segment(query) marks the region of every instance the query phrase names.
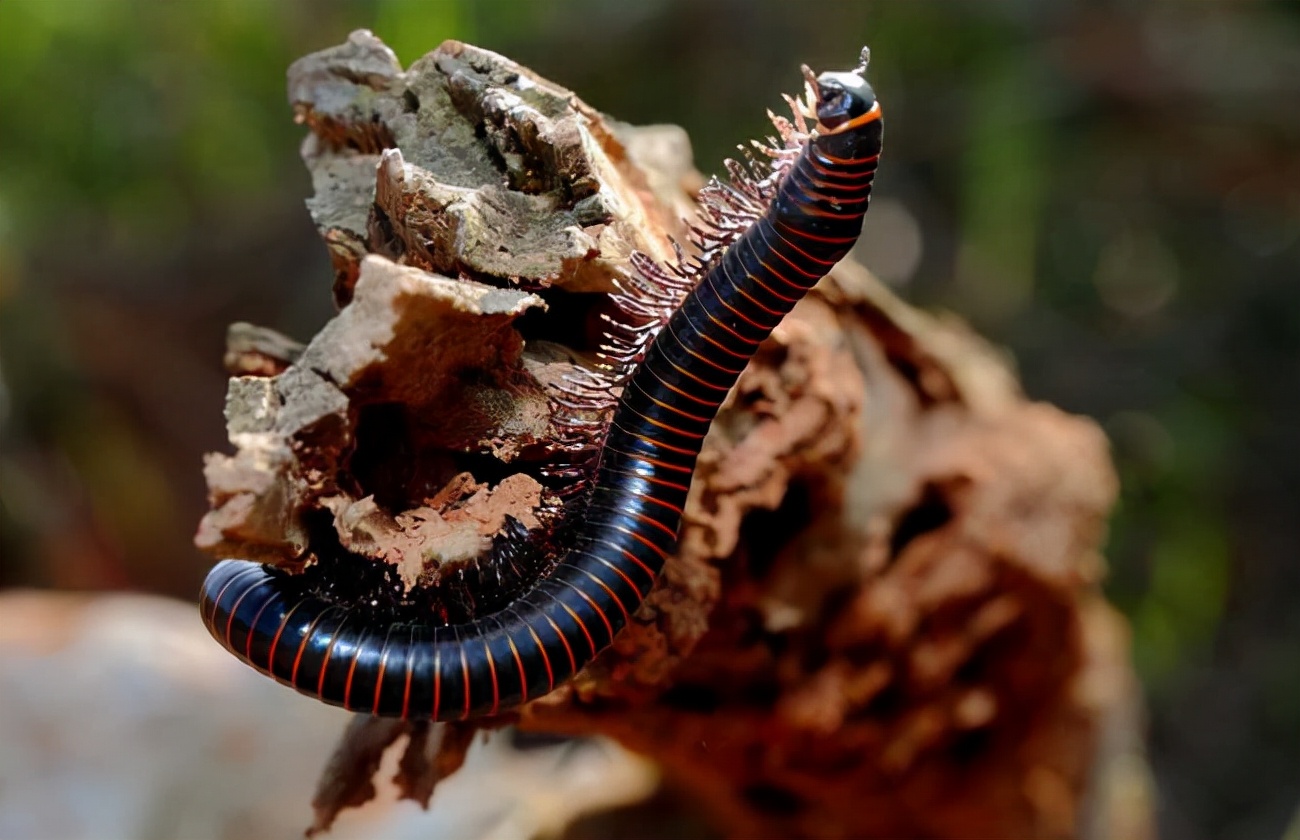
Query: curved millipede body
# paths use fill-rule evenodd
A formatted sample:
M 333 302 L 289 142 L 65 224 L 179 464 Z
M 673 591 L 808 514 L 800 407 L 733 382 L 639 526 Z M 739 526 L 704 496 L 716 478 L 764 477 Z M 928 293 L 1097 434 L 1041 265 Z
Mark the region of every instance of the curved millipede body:
M 801 297 L 845 255 L 859 236 L 881 147 L 881 109 L 863 75 L 865 65 L 852 72 L 824 74 L 811 82 L 818 124 L 776 186 L 769 205 L 710 267 L 651 342 L 621 393 L 597 466 L 582 521 L 565 556 L 510 606 L 463 623 L 385 620 L 298 584 L 295 577 L 254 562 L 227 560 L 216 564 L 203 584 L 201 616 L 216 639 L 245 662 L 306 694 L 356 712 L 413 719 L 459 719 L 495 714 L 545 694 L 571 677 L 609 644 L 648 594 L 676 542 L 686 496 L 702 441 L 717 410 L 757 347 Z

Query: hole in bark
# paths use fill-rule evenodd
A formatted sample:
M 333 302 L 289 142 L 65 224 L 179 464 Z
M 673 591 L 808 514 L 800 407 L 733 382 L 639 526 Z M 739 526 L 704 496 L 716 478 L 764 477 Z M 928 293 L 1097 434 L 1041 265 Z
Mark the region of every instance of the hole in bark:
M 761 579 L 766 575 L 781 552 L 806 527 L 812 516 L 812 492 L 805 483 L 791 482 L 781 503 L 775 511 L 759 509 L 747 514 L 741 525 L 741 543 L 747 548 L 749 572 L 752 578 Z
M 595 353 L 606 342 L 605 333 L 608 326 L 601 316 L 620 317 L 608 295 L 603 293 L 573 293 L 555 289 L 548 289 L 537 292 L 547 303 L 547 310 L 543 312 L 537 309 L 530 310 L 515 322 L 515 326 L 527 342 L 536 340 L 553 342 L 582 353 Z
M 405 253 L 405 245 L 396 233 L 390 217 L 387 213 L 377 202 L 371 205 L 371 212 L 367 227 L 368 243 L 372 252 L 396 261 L 400 259 Z
M 456 475 L 469 471 L 478 482 L 495 485 L 517 471 L 491 454 L 476 452 L 461 452 L 438 447 L 427 439 L 429 432 L 413 420 L 409 406 L 393 403 L 379 403 L 361 406 L 355 428 L 355 447 L 346 465 L 354 483 L 357 496 L 373 495 L 377 504 L 389 510 L 404 510 L 421 504 L 444 487 Z
M 420 106 L 420 101 L 418 95 L 408 87 L 403 93 L 402 97 L 404 106 L 406 112 L 411 113 L 419 110 Z
M 777 785 L 766 783 L 753 783 L 742 788 L 741 797 L 756 810 L 775 816 L 795 816 L 807 807 L 804 799 L 788 789 Z
M 910 542 L 924 534 L 937 529 L 948 523 L 953 518 L 953 511 L 942 489 L 934 483 L 928 483 L 923 486 L 921 496 L 917 503 L 901 516 L 891 537 L 890 546 L 891 557 L 897 557 Z
M 706 714 L 716 711 L 720 704 L 720 699 L 717 693 L 712 687 L 702 685 L 685 683 L 675 685 L 661 696 L 661 702 L 666 705 L 682 711 Z

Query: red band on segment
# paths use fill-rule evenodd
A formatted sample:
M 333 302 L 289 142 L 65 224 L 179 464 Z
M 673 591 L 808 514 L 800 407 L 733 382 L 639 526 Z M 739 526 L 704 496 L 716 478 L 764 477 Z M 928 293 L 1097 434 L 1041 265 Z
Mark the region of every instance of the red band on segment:
M 653 580 L 658 576 L 655 572 L 650 571 L 650 567 L 640 561 L 641 559 L 624 547 L 617 544 L 609 540 L 601 540 L 602 544 L 610 547 L 621 554 L 626 558 L 630 560 Z
M 819 265 L 826 265 L 828 270 L 834 267 L 840 260 L 827 260 L 819 259 L 787 239 L 777 226 L 781 223 L 772 219 L 772 231 L 784 246 L 795 252 L 806 260 L 810 260 Z M 795 235 L 800 235 L 796 229 L 789 232 Z M 780 226 L 785 229 L 785 224 Z
M 359 651 L 355 651 L 352 656 L 349 664 L 345 682 L 345 686 L 343 702 L 343 708 L 352 711 L 350 700 L 355 672 L 360 657 Z
M 380 661 L 376 680 L 372 711 L 372 715 L 378 715 L 382 696 L 382 691 L 384 676 L 387 669 L 388 657 L 390 653 L 390 646 L 392 627 L 390 627 L 388 633 L 385 637 L 384 645 L 381 649 Z
M 538 654 L 541 657 L 548 680 L 548 693 L 555 688 L 555 680 L 553 671 L 549 656 L 541 639 L 533 627 L 525 622 L 524 625 L 528 631 L 536 646 Z
M 512 637 L 506 631 L 506 638 L 518 671 L 522 695 L 521 704 L 528 702 L 528 682 L 524 664 L 519 651 L 516 646 Z
M 576 585 L 562 579 L 559 581 L 574 591 L 590 606 L 594 609 L 606 627 L 608 638 L 612 639 L 614 634 L 612 624 L 604 610 L 599 606 L 593 598 Z M 593 657 L 599 650 L 595 645 L 588 632 L 588 641 L 591 642 Z M 576 613 L 570 611 L 571 615 L 582 624 Z M 586 572 L 578 567 L 570 566 L 581 571 Z M 583 625 L 584 632 L 587 632 L 584 623 Z
M 431 719 L 436 720 L 440 720 L 441 687 L 441 645 L 438 645 L 435 636 L 435 642 L 434 663 L 432 668 L 434 681 L 433 686 L 433 693 L 432 712 Z
M 291 670 L 290 683 L 296 687 L 298 686 L 298 673 L 306 646 L 308 641 L 314 637 L 318 625 L 328 611 L 322 609 L 308 626 L 303 635 L 295 655 L 293 664 Z
M 657 381 L 662 387 L 671 392 L 704 406 L 711 412 L 716 413 L 718 402 L 715 400 L 699 397 L 667 382 L 661 377 L 650 366 L 646 366 L 642 369 Z M 695 453 L 689 450 L 682 450 L 693 454 Z
M 406 649 L 406 662 L 402 709 L 400 717 L 404 720 L 409 719 L 411 691 L 413 676 L 413 668 L 411 651 L 414 641 L 414 627 L 412 627 L 408 639 Z
M 274 598 L 266 599 L 254 615 L 249 627 L 249 631 L 247 635 L 244 654 L 244 660 L 257 669 L 262 670 L 260 666 L 253 662 L 253 644 L 257 639 L 254 629 L 257 625 L 266 609 L 267 609 L 274 600 Z M 267 673 L 270 668 L 268 659 Z
M 548 622 L 555 631 L 565 650 L 570 663 L 570 674 L 576 673 L 577 669 L 577 662 L 572 649 L 563 631 L 556 622 L 547 615 L 543 614 L 543 618 Z M 568 611 L 568 607 L 561 603 L 561 606 Z
M 293 614 L 302 606 L 303 602 L 300 601 L 291 608 L 281 620 L 273 637 L 268 653 L 266 671 L 279 681 L 283 682 L 280 676 L 274 673 L 275 654 L 284 631 Z M 250 639 L 252 634 L 250 631 Z
M 557 598 L 557 602 L 570 616 L 578 625 L 587 641 L 592 657 L 599 651 L 585 623 L 582 619 L 575 611 L 562 601 Z M 570 584 L 560 581 L 572 589 L 577 589 Z
M 325 694 L 325 684 L 328 667 L 336 643 L 343 629 L 351 615 L 350 611 L 345 611 L 343 618 L 334 632 L 326 649 L 318 679 L 316 695 L 322 698 Z
M 206 622 L 211 629 L 215 622 L 220 602 L 229 588 L 241 577 L 247 573 L 250 569 L 242 569 L 233 575 L 223 583 L 215 598 L 211 601 L 212 605 L 211 615 L 207 617 Z
M 483 645 L 488 666 L 491 682 L 493 699 L 488 715 L 491 716 L 497 714 L 500 703 L 500 688 L 496 670 L 495 661 L 486 636 L 483 636 Z
M 632 581 L 630 577 L 615 564 L 597 554 L 590 554 L 588 555 L 616 573 L 624 580 L 637 596 L 639 600 L 643 600 L 646 596 L 636 584 Z M 619 549 L 632 559 L 636 564 L 649 573 L 649 569 L 632 555 L 624 549 Z M 651 572 L 652 580 L 654 576 Z
M 613 529 L 622 532 L 628 536 L 649 548 L 666 561 L 667 557 L 665 552 L 652 542 L 639 534 L 620 525 L 614 525 Z
M 471 689 L 468 660 L 467 656 L 466 643 L 462 641 L 457 638 L 461 662 L 464 702 L 461 720 L 469 719 L 472 704 L 471 699 Z
M 222 641 L 223 645 L 229 649 L 233 650 L 232 642 L 233 624 L 240 605 L 247 596 L 256 586 L 245 589 L 240 593 L 230 610 L 227 618 L 225 636 Z M 252 638 L 252 628 L 250 625 L 249 637 L 250 643 Z
M 623 615 L 625 625 L 630 622 L 630 618 L 626 608 L 613 590 L 605 582 L 595 575 L 585 569 L 574 566 L 580 571 L 588 577 L 600 587 L 615 603 Z M 603 616 L 606 614 L 595 604 L 594 600 L 584 594 L 579 590 L 598 611 Z M 606 625 L 612 639 L 614 631 L 606 618 Z

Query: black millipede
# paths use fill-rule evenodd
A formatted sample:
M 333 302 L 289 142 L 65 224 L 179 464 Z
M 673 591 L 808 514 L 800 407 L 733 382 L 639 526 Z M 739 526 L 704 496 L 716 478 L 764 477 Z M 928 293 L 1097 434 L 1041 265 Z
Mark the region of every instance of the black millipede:
M 553 691 L 609 646 L 654 585 L 667 557 L 674 551 L 686 497 L 702 442 L 723 400 L 758 347 L 805 293 L 847 253 L 860 234 L 882 143 L 881 109 L 865 76 L 867 51 L 856 70 L 807 76 L 809 92 L 796 117 L 815 117 L 815 127 L 798 135 L 802 145 L 775 173 L 767 204 L 722 252 L 701 265 L 700 279 L 634 359 L 602 445 L 580 521 L 571 524 L 568 551 L 514 601 L 466 621 L 443 622 L 428 618 L 385 619 L 328 594 L 295 584 L 295 576 L 255 562 L 224 559 L 209 572 L 201 592 L 201 616 L 214 637 L 244 662 L 305 694 L 355 712 L 422 720 L 463 719 L 500 713 Z

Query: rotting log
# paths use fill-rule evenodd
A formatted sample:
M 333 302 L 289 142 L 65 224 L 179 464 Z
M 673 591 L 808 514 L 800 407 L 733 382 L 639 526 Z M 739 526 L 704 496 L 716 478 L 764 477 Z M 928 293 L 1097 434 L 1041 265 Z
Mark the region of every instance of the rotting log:
M 689 792 L 729 835 L 741 837 L 1066 837 L 1105 832 L 1116 806 L 1108 767 L 1135 754 L 1135 695 L 1122 623 L 1099 594 L 1105 521 L 1118 489 L 1104 436 L 1092 422 L 1025 399 L 1006 358 L 954 318 L 936 318 L 902 304 L 858 264 L 845 260 L 798 306 L 753 359 L 714 424 L 698 463 L 678 552 L 629 628 L 571 684 L 485 726 L 513 723 L 528 731 L 608 735 L 661 763 L 670 782 Z M 290 100 L 309 133 L 302 148 L 316 191 L 307 204 L 331 254 L 339 314 L 302 348 L 242 331 L 227 357 L 233 373 L 226 412 L 234 455 L 210 455 L 205 469 L 213 501 L 196 540 L 207 552 L 301 568 L 324 530 L 348 551 L 395 567 L 409 586 L 430 566 L 478 555 L 510 516 L 535 529 L 548 523 L 539 474 L 567 445 L 550 398 L 565 374 L 594 364 L 608 295 L 634 249 L 667 260 L 701 181 L 680 130 L 617 125 L 560 87 L 495 54 L 450 40 L 406 70 L 375 36 L 358 31 L 343 45 L 303 58 L 289 70 Z M 432 739 L 423 725 L 359 722 L 322 784 L 317 829 L 367 787 L 377 752 L 410 733 L 403 788 L 425 802 L 471 740 L 462 729 Z

